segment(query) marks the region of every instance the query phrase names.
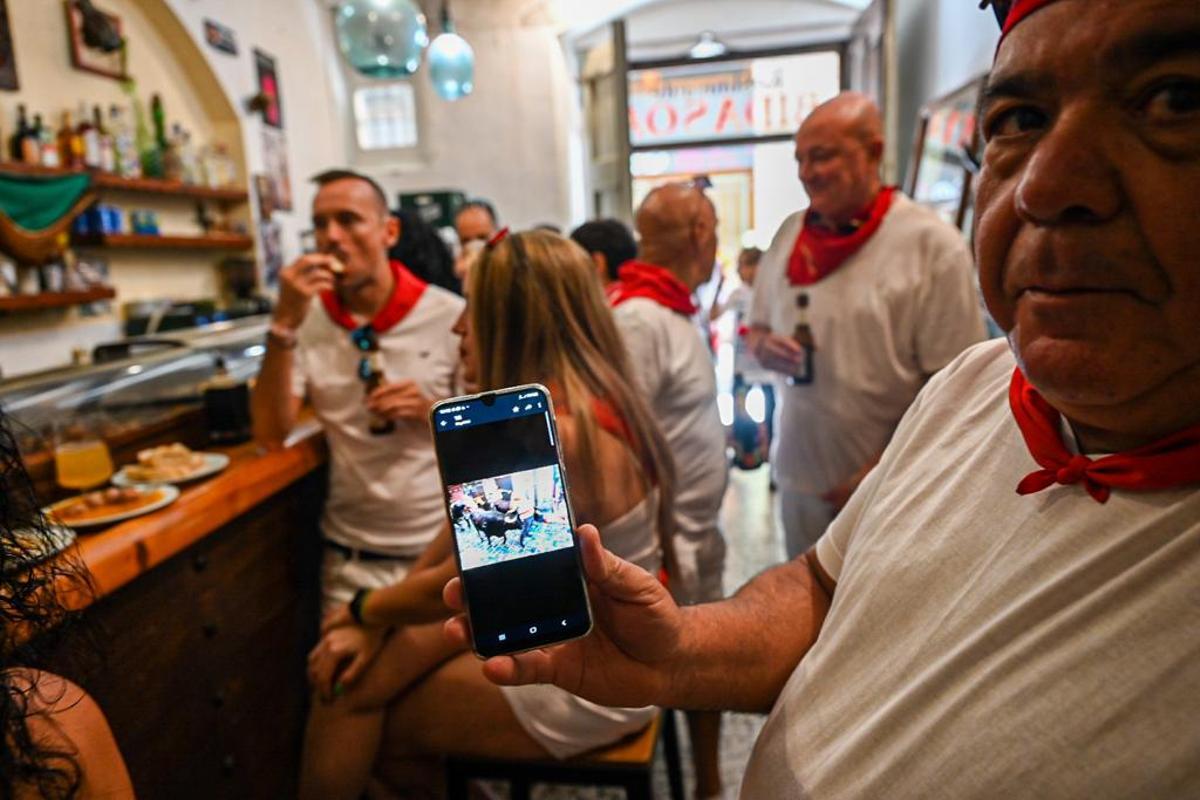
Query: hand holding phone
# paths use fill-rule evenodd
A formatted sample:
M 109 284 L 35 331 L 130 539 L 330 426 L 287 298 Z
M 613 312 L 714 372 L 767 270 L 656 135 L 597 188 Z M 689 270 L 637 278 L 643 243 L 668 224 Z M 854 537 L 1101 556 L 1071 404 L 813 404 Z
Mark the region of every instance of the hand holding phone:
M 579 558 L 579 549 L 550 397 L 544 386 L 529 385 L 441 401 L 431 409 L 431 422 L 458 566 L 471 625 L 473 649 L 482 657 L 523 651 L 584 636 L 591 630 L 591 616 Z

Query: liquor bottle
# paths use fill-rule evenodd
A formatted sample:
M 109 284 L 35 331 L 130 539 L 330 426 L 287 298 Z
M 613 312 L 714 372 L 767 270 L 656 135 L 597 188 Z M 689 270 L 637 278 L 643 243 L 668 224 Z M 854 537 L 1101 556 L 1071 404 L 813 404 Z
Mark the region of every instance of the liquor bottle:
M 115 142 L 113 134 L 104 124 L 102 111 L 100 105 L 93 105 L 93 126 L 95 130 L 99 149 L 99 170 L 108 173 L 113 173 L 117 171 L 116 166 Z
M 55 168 L 61 165 L 60 153 L 54 137 L 49 128 L 44 125 L 41 114 L 34 114 L 34 128 L 37 134 L 40 154 L 37 161 L 31 163 L 39 163 L 43 166 Z
M 166 141 L 165 146 L 162 150 L 163 156 L 164 177 L 169 180 L 183 181 L 183 165 L 180 151 L 182 146 L 181 126 L 177 123 L 172 126 L 172 134 Z
M 76 131 L 82 145 L 82 159 L 84 166 L 90 169 L 101 169 L 101 159 L 100 133 L 92 119 L 88 114 L 86 102 L 81 101 L 79 105 L 79 120 Z
M 109 111 L 110 119 L 110 127 L 114 141 L 114 150 L 116 170 L 119 175 L 126 178 L 138 178 L 142 175 L 140 157 L 136 147 L 134 134 L 129 119 L 118 105 L 112 104 Z
M 180 126 L 180 134 L 177 148 L 183 174 L 182 179 L 184 183 L 192 185 L 203 183 L 200 173 L 200 169 L 195 148 L 192 144 L 190 132 Z
M 25 104 L 18 104 L 17 109 L 18 118 L 15 129 L 9 140 L 8 158 L 14 162 L 25 161 L 24 146 L 25 140 L 30 137 L 32 132 L 27 120 Z
M 82 169 L 84 165 L 84 150 L 83 141 L 72 122 L 70 111 L 64 111 L 62 115 L 62 124 L 57 135 L 57 147 L 61 166 L 73 169 Z
M 373 351 L 366 354 L 360 367 L 364 371 L 362 376 L 366 392 L 367 396 L 384 383 L 384 376 L 380 352 Z M 369 422 L 368 429 L 371 434 L 377 436 L 386 435 L 394 431 L 396 427 L 394 420 L 369 412 Z
M 139 98 L 133 92 L 131 101 L 134 124 L 134 138 L 136 149 L 141 165 L 141 172 L 145 177 L 162 178 L 162 166 L 161 151 L 157 148 L 155 140 L 151 134 L 144 109 Z
M 797 298 L 797 306 L 796 325 L 794 330 L 793 337 L 801 346 L 804 351 L 803 362 L 793 375 L 789 376 L 787 381 L 789 385 L 798 385 L 811 384 L 814 378 L 813 355 L 815 348 L 815 343 L 808 317 L 809 296 L 805 293 L 800 293 Z

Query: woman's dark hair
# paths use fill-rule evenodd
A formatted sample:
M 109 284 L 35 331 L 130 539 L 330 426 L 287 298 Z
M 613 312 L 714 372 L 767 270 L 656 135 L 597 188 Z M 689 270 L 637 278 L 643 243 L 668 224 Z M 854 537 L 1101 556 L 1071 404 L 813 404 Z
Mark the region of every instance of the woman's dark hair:
M 399 261 L 422 280 L 461 295 L 462 291 L 461 282 L 453 273 L 454 259 L 448 246 L 433 226 L 420 217 L 419 213 L 408 208 L 390 212 L 400 220 L 400 239 L 388 252 L 389 258 Z
M 70 552 L 39 561 L 52 537 L 47 520 L 42 514 L 6 415 L 0 410 L 0 737 L 0 799 L 6 800 L 31 791 L 44 798 L 72 798 L 78 791 L 82 776 L 72 750 L 33 739 L 28 726 L 29 718 L 60 700 L 62 696 L 48 697 L 38 672 L 64 632 L 70 614 L 62 600 L 63 595 L 79 591 L 84 597 L 93 595 L 92 583 L 81 561 Z

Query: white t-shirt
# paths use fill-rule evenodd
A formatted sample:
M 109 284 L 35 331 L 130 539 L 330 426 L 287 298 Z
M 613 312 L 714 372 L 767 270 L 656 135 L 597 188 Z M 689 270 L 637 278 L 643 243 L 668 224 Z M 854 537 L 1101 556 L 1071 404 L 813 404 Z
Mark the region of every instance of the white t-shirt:
M 788 681 L 757 744 L 741 790 L 744 798 L 1155 798 L 1200 796 L 1200 489 L 1137 493 L 1117 490 L 1100 505 L 1078 483 L 1020 497 L 1014 487 L 1037 468 L 1008 409 L 1007 390 L 1015 362 L 1002 339 L 973 348 L 931 380 L 900 425 L 883 459 L 817 545 L 817 558 L 838 584 L 819 639 Z
M 673 455 L 677 471 L 674 515 L 682 597 L 695 601 L 695 583 L 723 565 L 724 545 L 718 526 L 719 513 L 728 480 L 724 430 L 717 410 L 714 366 L 700 333 L 690 319 L 646 298 L 633 298 L 614 308 L 614 316 L 630 357 L 631 368 L 648 401 Z
M 360 355 L 350 340 L 350 332 L 333 322 L 319 300 L 315 300 L 298 333 L 291 390 L 296 397 L 307 395 L 325 431 L 331 454 L 329 491 L 321 522 L 324 537 L 345 545 L 403 557 L 418 555 L 438 531 L 446 516 L 430 431 L 427 422 L 397 422 L 394 432 L 380 436 L 370 434 L 363 384 L 357 373 Z M 453 396 L 459 360 L 459 337 L 451 331 L 465 303 L 460 297 L 434 286 L 428 286 L 410 312 L 396 325 L 378 337 L 386 381 L 414 380 L 426 396 L 434 400 Z
M 808 319 L 815 343 L 813 383 L 787 386 L 781 377 L 779 424 L 772 457 L 780 489 L 818 496 L 843 483 L 883 449 L 904 412 L 928 377 L 986 335 L 969 252 L 961 234 L 931 212 L 898 194 L 876 234 L 835 272 L 813 285 L 794 288 L 787 279 L 787 264 L 803 223 L 803 211 L 787 217 L 760 263 L 749 324 L 767 326 L 775 333 L 791 336 L 796 328 L 799 294 L 809 296 Z

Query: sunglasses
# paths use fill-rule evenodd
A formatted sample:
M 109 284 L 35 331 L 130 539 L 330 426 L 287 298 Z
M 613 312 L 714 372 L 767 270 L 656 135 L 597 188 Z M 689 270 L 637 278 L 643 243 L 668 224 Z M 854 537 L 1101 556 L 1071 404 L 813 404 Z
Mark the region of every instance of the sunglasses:
M 379 352 L 379 344 L 377 335 L 372 326 L 368 324 L 351 331 L 350 338 L 356 350 L 363 354 L 359 362 L 357 371 L 359 379 L 365 383 L 371 380 L 374 371 L 370 354 Z
M 979 7 L 982 9 L 991 6 L 994 13 L 1001 28 L 1003 28 L 1013 5 L 1013 0 L 981 0 Z

